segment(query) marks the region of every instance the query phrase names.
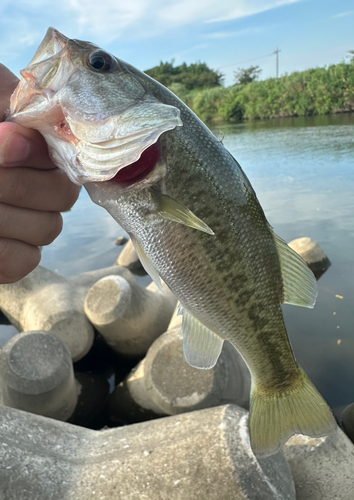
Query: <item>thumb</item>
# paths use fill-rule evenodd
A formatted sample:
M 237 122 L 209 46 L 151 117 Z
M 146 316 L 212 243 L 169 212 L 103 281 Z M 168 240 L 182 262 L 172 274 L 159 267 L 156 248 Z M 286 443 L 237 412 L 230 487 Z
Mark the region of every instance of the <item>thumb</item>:
M 26 128 L 20 125 L 10 122 L 0 123 L 0 167 L 31 167 L 39 169 L 52 169 L 56 168 L 50 159 L 46 142 L 39 132 L 35 130 Z
M 48 148 L 43 138 L 38 132 L 10 122 L 3 122 L 5 114 L 10 104 L 10 98 L 19 81 L 17 77 L 8 69 L 4 65 L 0 63 L 0 160 L 0 167 L 9 166 L 20 166 L 33 167 L 39 169 L 52 169 L 56 167 L 51 161 L 48 154 Z

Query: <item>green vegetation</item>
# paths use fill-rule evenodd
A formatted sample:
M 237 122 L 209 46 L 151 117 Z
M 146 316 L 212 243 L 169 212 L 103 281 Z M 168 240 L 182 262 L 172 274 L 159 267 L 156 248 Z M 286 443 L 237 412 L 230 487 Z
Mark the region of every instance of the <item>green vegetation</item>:
M 247 84 L 258 80 L 260 75 L 262 71 L 260 67 L 258 66 L 251 66 L 248 68 L 240 68 L 235 72 L 234 73 L 236 83 L 243 84 Z
M 200 62 L 188 65 L 185 63 L 179 66 L 173 66 L 174 61 L 169 62 L 160 62 L 160 65 L 146 71 L 144 72 L 169 88 L 172 84 L 181 84 L 188 90 L 207 88 L 213 87 L 221 85 L 222 78 L 222 74 L 211 69 L 204 63 Z
M 221 74 L 217 86 L 215 85 L 211 88 L 201 88 L 197 86 L 187 86 L 182 79 L 172 79 L 167 85 L 175 93 L 204 121 L 239 121 L 243 119 L 253 119 L 279 117 L 300 116 L 335 113 L 339 112 L 354 111 L 354 59 L 349 63 L 342 63 L 324 68 L 315 68 L 300 72 L 295 72 L 277 79 L 273 78 L 262 81 L 252 81 L 246 84 L 239 83 L 227 88 L 220 86 Z M 182 65 L 177 68 L 185 67 Z

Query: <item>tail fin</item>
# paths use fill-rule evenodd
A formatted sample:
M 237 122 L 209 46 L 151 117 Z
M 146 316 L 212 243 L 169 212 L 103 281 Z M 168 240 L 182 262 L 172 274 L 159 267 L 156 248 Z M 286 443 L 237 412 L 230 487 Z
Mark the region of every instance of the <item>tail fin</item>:
M 250 413 L 250 430 L 251 444 L 253 451 L 257 457 L 265 457 L 276 453 L 293 434 L 299 433 L 315 437 L 325 436 L 335 430 L 337 425 L 329 407 L 302 369 L 299 367 L 299 376 L 294 383 L 293 387 L 283 392 L 265 392 L 256 383 L 252 389 Z

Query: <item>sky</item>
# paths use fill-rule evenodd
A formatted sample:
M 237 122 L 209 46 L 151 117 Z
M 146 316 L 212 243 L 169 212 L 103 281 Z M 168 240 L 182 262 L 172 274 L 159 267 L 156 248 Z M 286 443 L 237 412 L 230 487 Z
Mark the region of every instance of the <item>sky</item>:
M 354 50 L 354 0 L 169 0 L 58 0 L 0 0 L 0 61 L 7 66 L 16 74 L 28 64 L 50 25 L 69 37 L 90 41 L 143 71 L 157 65 L 162 61 L 174 61 L 175 65 L 200 61 L 205 62 L 212 68 L 224 74 L 224 85 L 232 85 L 234 81 L 234 71 L 258 64 L 262 70 L 261 79 L 274 77 L 276 73 L 276 58 L 274 51 L 279 47 L 279 75 L 309 68 L 338 63 L 348 58 L 348 50 Z

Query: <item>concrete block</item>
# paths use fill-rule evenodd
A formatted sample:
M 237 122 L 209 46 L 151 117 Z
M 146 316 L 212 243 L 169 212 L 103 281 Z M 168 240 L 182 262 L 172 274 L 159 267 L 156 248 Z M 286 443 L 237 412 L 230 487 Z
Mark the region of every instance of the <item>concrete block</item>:
M 291 241 L 287 244 L 301 256 L 315 275 L 316 278 L 319 279 L 325 271 L 329 268 L 331 264 L 329 259 L 316 240 L 308 237 L 303 237 Z
M 107 275 L 122 275 L 127 281 L 136 282 L 133 276 L 126 268 L 115 266 L 97 270 L 70 277 L 63 277 L 39 265 L 34 271 L 17 283 L 1 285 L 0 290 L 0 308 L 10 321 L 20 332 L 37 330 L 50 332 L 54 333 L 67 343 L 70 349 L 73 361 L 81 359 L 90 350 L 94 336 L 94 331 L 84 312 L 84 303 L 85 297 L 90 287 L 101 278 Z
M 73 414 L 78 398 L 70 351 L 68 347 L 60 338 L 53 334 L 39 331 L 18 334 L 10 340 L 0 352 L 0 404 L 61 420 L 66 420 Z
M 146 352 L 154 340 L 166 330 L 175 307 L 177 300 L 165 285 L 163 294 L 154 283 L 145 288 L 120 276 L 116 275 L 103 278 L 95 283 L 88 292 L 85 302 L 85 311 L 88 318 L 105 339 L 110 346 L 118 353 L 134 357 L 142 357 Z
M 345 408 L 341 416 L 341 424 L 344 430 L 344 431 L 351 441 L 354 443 L 354 403 L 352 403 Z
M 119 500 L 259 500 L 295 500 L 293 483 L 288 465 L 282 453 L 257 461 L 251 450 L 248 433 L 247 412 L 233 405 L 228 405 L 104 431 L 93 431 L 4 407 L 0 409 L 0 497 L 9 500 Z
M 174 329 L 176 327 L 182 327 L 183 315 L 179 313 L 179 301 L 176 306 L 173 314 L 171 318 L 170 322 L 168 326 L 168 330 Z
M 123 249 L 118 258 L 116 264 L 119 266 L 125 267 L 134 273 L 141 274 L 147 274 L 143 267 L 136 252 L 133 244 L 131 240 L 129 240 Z
M 249 406 L 250 378 L 249 371 L 241 357 L 229 342 L 225 342 L 222 353 L 215 367 L 209 370 L 201 370 L 191 367 L 185 360 L 183 352 L 183 336 L 181 332 L 181 328 L 177 326 L 173 329 L 169 330 L 157 339 L 150 348 L 145 358 L 115 389 L 110 398 L 109 408 L 111 420 L 132 423 L 147 420 L 157 416 L 177 414 L 210 407 L 232 402 L 244 407 Z
M 126 244 L 129 240 L 124 236 L 119 236 L 116 240 L 115 244 L 118 246 L 122 246 Z
M 314 438 L 302 435 L 294 435 L 286 444 L 284 452 L 291 469 L 295 484 L 297 500 L 353 500 L 354 496 L 354 445 L 342 431 L 339 427 L 335 432 L 326 437 Z

